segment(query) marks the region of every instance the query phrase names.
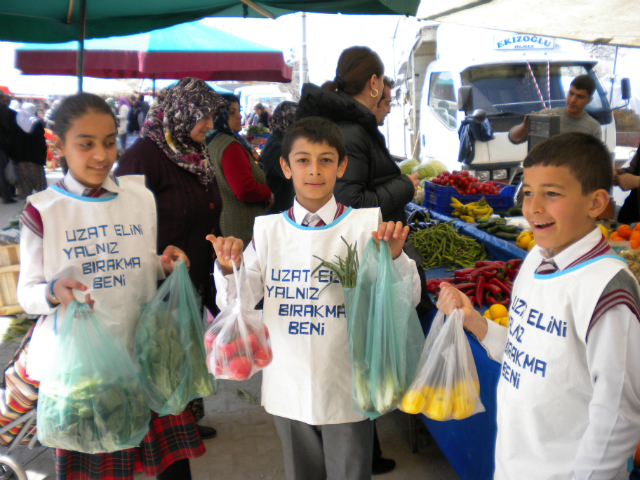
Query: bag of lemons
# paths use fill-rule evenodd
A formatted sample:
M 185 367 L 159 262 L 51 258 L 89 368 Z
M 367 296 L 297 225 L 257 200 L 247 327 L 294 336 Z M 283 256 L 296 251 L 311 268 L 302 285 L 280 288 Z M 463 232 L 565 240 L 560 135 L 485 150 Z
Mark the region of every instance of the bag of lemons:
M 438 421 L 444 421 L 452 419 L 461 420 L 486 410 L 481 402 L 478 376 L 470 346 L 463 328 L 464 315 L 456 308 L 447 319 L 442 312 L 438 312 L 434 320 L 421 355 L 415 378 L 402 399 L 400 409 L 409 414 L 422 413 L 429 418 Z

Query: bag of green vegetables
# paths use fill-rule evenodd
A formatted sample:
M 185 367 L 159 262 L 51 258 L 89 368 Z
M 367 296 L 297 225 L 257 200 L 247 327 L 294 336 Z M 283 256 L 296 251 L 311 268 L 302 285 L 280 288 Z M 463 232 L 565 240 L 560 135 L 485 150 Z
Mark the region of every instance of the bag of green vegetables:
M 347 322 L 348 343 L 352 374 L 352 396 L 354 409 L 372 419 L 395 409 L 413 380 L 424 341 L 424 337 L 413 302 L 413 272 L 410 270 L 401 274 L 394 264 L 388 243 L 380 240 L 380 252 L 372 237 L 365 247 L 361 266 L 358 261 L 356 249 L 349 246 L 347 260 L 339 259 L 337 264 L 323 261 L 321 266 L 332 269 L 341 281 L 344 293 Z
M 135 340 L 135 360 L 145 396 L 152 410 L 160 416 L 181 414 L 191 400 L 214 394 L 214 385 L 206 366 L 203 321 L 199 306 L 199 299 L 190 279 L 184 262 L 176 261 L 171 275 L 164 281 L 151 301 L 145 306 L 136 329 Z
M 134 366 L 124 345 L 106 330 L 87 304 L 73 301 L 68 306 L 59 334 L 59 344 L 50 376 L 40 384 L 37 411 L 38 440 L 45 446 L 92 454 L 112 452 L 138 446 L 149 429 L 150 411 L 144 397 Z

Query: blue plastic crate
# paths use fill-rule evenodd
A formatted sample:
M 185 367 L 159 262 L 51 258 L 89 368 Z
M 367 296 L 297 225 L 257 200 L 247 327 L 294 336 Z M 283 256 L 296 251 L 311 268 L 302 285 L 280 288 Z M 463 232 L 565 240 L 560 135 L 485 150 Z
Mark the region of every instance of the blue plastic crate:
M 455 187 L 437 185 L 431 182 L 425 182 L 425 193 L 424 206 L 429 209 L 442 214 L 450 216 L 454 209 L 450 206 L 452 197 L 457 198 L 461 203 L 465 204 L 479 201 L 483 195 L 462 195 Z M 484 195 L 486 202 L 496 211 L 505 210 L 515 205 L 514 197 L 517 186 L 507 185 L 503 185 L 502 190 L 496 195 Z

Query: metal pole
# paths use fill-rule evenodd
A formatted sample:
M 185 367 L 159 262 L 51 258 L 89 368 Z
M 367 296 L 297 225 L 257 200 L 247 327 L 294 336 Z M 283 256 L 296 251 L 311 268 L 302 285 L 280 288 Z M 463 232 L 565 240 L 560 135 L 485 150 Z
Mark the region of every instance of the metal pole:
M 153 95 L 152 95 L 155 100 L 156 86 L 156 76 L 154 72 L 152 75 L 152 89 Z
M 78 39 L 79 45 L 77 56 L 77 63 L 78 93 L 82 93 L 83 89 L 83 77 L 84 55 L 85 24 L 86 22 L 86 0 L 80 0 L 79 9 L 78 29 L 79 35 Z
M 308 82 L 308 72 L 307 51 L 306 28 L 306 12 L 302 12 L 302 55 L 300 68 L 301 72 L 300 78 L 301 82 L 300 88 L 302 89 L 302 85 Z
M 609 100 L 611 106 L 613 104 L 613 100 L 612 96 L 615 79 L 616 66 L 617 62 L 618 50 L 618 46 L 616 46 L 612 76 L 611 83 L 610 93 Z

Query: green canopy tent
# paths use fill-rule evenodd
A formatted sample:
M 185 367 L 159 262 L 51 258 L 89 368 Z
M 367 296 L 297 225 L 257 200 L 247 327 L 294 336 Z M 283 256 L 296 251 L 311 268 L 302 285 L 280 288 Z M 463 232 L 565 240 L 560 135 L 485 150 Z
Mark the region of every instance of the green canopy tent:
M 180 0 L 31 0 L 27 1 L 0 1 L 0 40 L 23 42 L 54 43 L 78 40 L 82 6 L 86 2 L 85 39 L 127 35 L 149 31 L 212 16 L 227 17 L 275 17 L 300 11 L 319 13 L 415 15 L 420 0 L 267 0 L 254 3 L 249 0 Z
M 390 14 L 415 15 L 421 0 L 268 0 L 255 3 L 249 0 L 145 0 L 34 0 L 30 1 L 10 1 L 0 3 L 0 40 L 26 42 L 52 43 L 77 40 L 79 44 L 77 59 L 78 88 L 81 92 L 84 63 L 84 39 L 128 35 L 158 29 L 211 16 L 230 17 L 265 17 L 272 18 L 299 11 L 320 13 L 369 14 Z

